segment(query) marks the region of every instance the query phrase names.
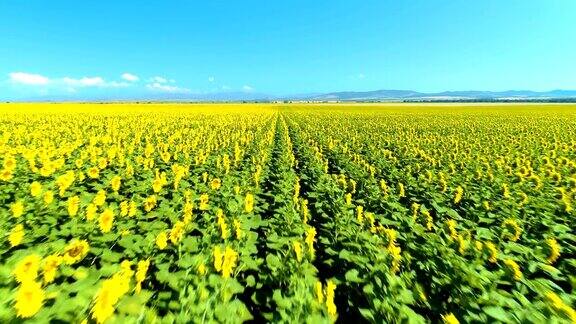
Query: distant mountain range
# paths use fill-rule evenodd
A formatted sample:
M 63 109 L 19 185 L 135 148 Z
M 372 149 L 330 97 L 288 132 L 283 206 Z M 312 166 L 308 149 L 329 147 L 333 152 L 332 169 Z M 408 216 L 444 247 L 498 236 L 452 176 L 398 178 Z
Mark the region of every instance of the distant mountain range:
M 425 100 L 437 101 L 452 100 L 526 100 L 535 99 L 565 99 L 572 98 L 576 99 L 576 90 L 555 90 L 546 92 L 524 91 L 513 90 L 500 92 L 484 91 L 449 91 L 433 93 L 426 93 L 408 90 L 375 90 L 377 91 L 355 92 L 336 92 L 323 94 L 310 97 L 309 100 L 332 101 L 358 101 L 401 100 L 412 100 L 416 101 Z
M 158 93 L 146 95 L 125 95 L 117 94 L 104 97 L 61 96 L 48 96 L 24 98 L 15 101 L 48 102 L 71 101 L 102 102 L 111 101 L 150 101 L 154 102 L 163 101 L 196 102 L 205 102 L 209 101 L 220 102 L 231 101 L 235 102 L 246 101 L 467 101 L 484 100 L 488 101 L 497 100 L 507 101 L 522 100 L 576 100 L 576 90 L 556 90 L 544 92 L 514 90 L 497 92 L 489 91 L 448 91 L 433 93 L 427 93 L 409 90 L 377 90 L 373 91 L 349 91 L 325 93 L 277 96 L 253 92 L 218 92 L 210 93 L 164 94 Z

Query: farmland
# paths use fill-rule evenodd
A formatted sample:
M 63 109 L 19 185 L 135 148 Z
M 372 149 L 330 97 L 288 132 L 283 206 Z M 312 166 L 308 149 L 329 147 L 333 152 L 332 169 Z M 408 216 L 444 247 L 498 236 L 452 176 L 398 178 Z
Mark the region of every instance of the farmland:
M 19 320 L 79 322 L 217 322 L 270 321 L 327 323 L 360 319 L 370 322 L 435 322 L 576 323 L 576 105 L 406 105 L 138 104 L 5 104 L 0 108 L 0 323 Z

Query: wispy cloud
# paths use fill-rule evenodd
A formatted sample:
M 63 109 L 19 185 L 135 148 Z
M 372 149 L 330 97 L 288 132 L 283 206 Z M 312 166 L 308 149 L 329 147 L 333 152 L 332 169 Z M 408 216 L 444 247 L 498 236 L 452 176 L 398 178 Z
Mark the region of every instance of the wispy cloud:
M 164 83 L 168 83 L 168 80 L 166 78 L 159 76 L 155 76 L 151 78 L 148 81 L 152 83 L 159 83 L 163 84 Z
M 107 81 L 101 77 L 95 76 L 97 77 L 84 77 L 77 79 L 69 77 L 65 77 L 60 80 L 69 87 L 75 88 L 84 87 L 125 87 L 129 86 L 129 83 L 125 82 L 111 81 Z
M 9 74 L 9 81 L 14 84 L 25 86 L 48 88 L 56 89 L 60 88 L 70 92 L 70 89 L 93 87 L 98 87 L 102 88 L 109 87 L 125 87 L 130 85 L 129 83 L 120 81 L 107 81 L 103 78 L 99 76 L 75 78 L 67 76 L 60 78 L 52 78 L 38 74 L 22 72 L 14 72 Z
M 123 73 L 121 76 L 122 79 L 131 82 L 135 82 L 139 81 L 139 77 L 136 75 L 129 73 Z
M 14 72 L 9 74 L 9 82 L 18 87 L 39 93 L 80 93 L 91 88 L 95 91 L 102 91 L 113 88 L 126 88 L 130 87 L 133 91 L 149 91 L 176 94 L 184 94 L 193 93 L 190 89 L 177 85 L 175 80 L 161 76 L 157 76 L 142 78 L 145 82 L 140 83 L 141 78 L 136 74 L 126 72 L 120 75 L 118 80 L 108 80 L 100 76 L 91 76 L 75 77 L 71 76 L 57 77 L 51 77 L 38 74 L 22 72 Z M 247 92 L 252 91 L 252 87 L 245 85 L 242 89 Z M 213 76 L 208 79 L 212 83 L 216 80 Z M 230 89 L 223 85 L 222 90 Z
M 253 87 L 252 87 L 248 85 L 244 85 L 242 88 L 243 91 L 250 92 L 254 90 Z
M 208 76 L 208 80 L 211 84 L 212 83 L 215 81 L 215 77 L 211 76 L 209 78 Z
M 14 72 L 9 74 L 10 81 L 13 83 L 27 85 L 46 85 L 50 83 L 50 79 L 44 76 L 38 74 L 34 74 L 22 72 Z
M 186 93 L 191 93 L 190 89 L 174 86 L 172 86 L 164 84 L 158 82 L 154 82 L 154 83 L 147 84 L 146 86 L 149 90 L 161 92 L 172 93 L 181 93 L 179 94 Z

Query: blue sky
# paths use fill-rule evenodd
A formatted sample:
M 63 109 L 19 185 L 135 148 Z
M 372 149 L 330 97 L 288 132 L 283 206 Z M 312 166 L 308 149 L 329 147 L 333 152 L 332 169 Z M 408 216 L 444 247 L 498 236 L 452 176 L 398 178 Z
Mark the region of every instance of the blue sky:
M 349 90 L 406 89 L 422 91 L 527 89 L 531 90 L 576 89 L 576 0 L 462 0 L 264 1 L 219 1 L 165 0 L 135 1 L 1 0 L 0 5 L 0 98 L 23 98 L 41 95 L 85 96 L 90 95 L 149 95 L 161 93 L 205 93 L 238 91 L 281 95 Z

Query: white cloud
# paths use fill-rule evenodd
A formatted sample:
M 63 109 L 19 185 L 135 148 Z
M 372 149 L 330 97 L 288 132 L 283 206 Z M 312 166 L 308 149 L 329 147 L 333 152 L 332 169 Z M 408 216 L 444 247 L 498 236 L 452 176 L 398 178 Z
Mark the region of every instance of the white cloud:
M 214 83 L 215 79 L 213 76 L 209 76 L 211 77 L 208 77 L 208 81 L 212 83 L 213 81 Z
M 100 77 L 85 77 L 78 79 L 67 77 L 62 78 L 62 82 L 69 87 L 114 87 L 112 88 L 121 87 L 126 87 L 130 85 L 129 83 L 125 82 L 111 81 L 109 82 Z
M 358 79 L 364 79 L 365 77 L 366 76 L 362 73 L 358 74 L 357 78 L 358 76 Z
M 229 90 L 232 88 L 228 87 L 230 86 L 225 85 L 221 86 L 221 89 L 224 90 Z
M 253 87 L 252 87 L 248 85 L 244 85 L 242 88 L 243 91 L 249 92 L 254 90 Z
M 124 82 L 110 81 L 112 82 L 106 82 L 106 85 L 104 86 L 111 87 L 127 87 L 131 85 L 130 83 Z
M 67 85 L 73 87 L 94 87 L 92 86 L 100 87 L 104 86 L 106 83 L 103 78 L 99 77 L 85 77 L 78 79 L 73 78 L 69 77 L 65 77 L 61 80 Z
M 149 79 L 149 82 L 156 83 L 166 83 L 169 81 L 166 78 L 158 76 L 156 76 Z
M 20 85 L 39 87 L 40 90 L 50 91 L 52 93 L 57 92 L 73 93 L 80 92 L 84 89 L 94 88 L 99 89 L 103 89 L 133 87 L 142 90 L 148 89 L 154 91 L 170 93 L 192 93 L 190 89 L 178 86 L 175 80 L 159 76 L 151 77 L 145 84 L 139 85 L 137 82 L 141 80 L 137 75 L 126 72 L 120 75 L 120 78 L 116 80 L 108 80 L 99 76 L 93 76 L 77 77 L 69 76 L 53 78 L 41 75 L 22 72 L 14 72 L 9 74 L 9 82 Z
M 133 74 L 129 73 L 123 73 L 121 76 L 122 79 L 130 82 L 134 82 L 139 81 L 139 77 Z
M 45 85 L 49 83 L 50 79 L 44 76 L 37 74 L 33 74 L 21 72 L 14 72 L 9 74 L 10 80 L 11 82 L 20 84 L 29 85 Z
M 172 93 L 188 93 L 192 92 L 188 89 L 184 88 L 162 84 L 158 82 L 153 82 L 155 83 L 147 84 L 146 86 L 148 89 L 156 91 Z

